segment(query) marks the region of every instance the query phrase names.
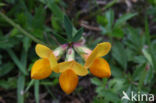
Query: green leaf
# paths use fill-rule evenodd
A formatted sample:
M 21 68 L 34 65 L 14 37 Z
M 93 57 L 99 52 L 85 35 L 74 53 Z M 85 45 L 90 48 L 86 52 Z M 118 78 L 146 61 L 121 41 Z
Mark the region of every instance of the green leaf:
M 39 80 L 35 80 L 34 90 L 35 98 L 36 103 L 39 103 Z
M 116 78 L 123 78 L 123 73 L 121 69 L 113 65 L 110 65 L 111 69 L 112 76 L 114 76 Z
M 52 12 L 55 15 L 55 17 L 57 17 L 60 21 L 63 21 L 64 14 L 57 4 L 53 2 L 52 0 L 48 0 L 48 6 Z M 52 1 L 52 2 L 51 1 Z
M 18 94 L 17 99 L 18 103 L 24 103 L 24 90 L 25 80 L 25 76 L 20 74 L 18 78 L 17 89 L 17 96 Z
M 13 63 L 9 62 L 7 63 L 2 65 L 2 67 L 0 64 L 0 77 L 5 76 L 7 74 L 13 69 L 14 65 Z
M 11 77 L 9 78 L 6 80 L 7 79 L 3 80 L 1 78 L 0 83 L 0 87 L 4 88 L 5 89 L 13 89 L 17 88 L 17 77 L 16 79 Z
M 110 10 L 106 12 L 106 15 L 105 13 L 108 23 L 108 28 L 111 29 L 114 21 L 114 12 L 111 8 Z
M 114 28 L 111 34 L 111 36 L 119 38 L 123 38 L 124 34 L 123 30 L 120 28 Z
M 120 90 L 124 90 L 122 89 L 123 87 L 123 83 L 124 85 L 125 79 L 124 78 L 120 79 L 122 78 L 115 78 L 108 83 L 110 84 L 108 84 L 112 91 L 116 93 L 120 91 Z
M 141 73 L 141 75 L 139 79 L 139 82 L 138 89 L 141 90 L 144 84 L 144 82 L 146 78 L 147 72 L 145 68 L 144 68 Z
M 102 34 L 104 34 L 104 35 L 108 33 L 109 32 L 107 28 L 106 26 L 106 28 L 102 26 L 100 26 L 101 31 L 102 29 Z
M 112 55 L 115 60 L 117 60 L 117 61 L 126 71 L 127 66 L 127 62 L 128 58 L 127 57 L 127 53 L 124 47 L 121 43 L 117 42 L 112 48 Z
M 121 26 L 123 24 L 128 20 L 137 15 L 137 13 L 129 13 L 122 15 L 117 21 L 116 20 L 115 27 Z
M 83 32 L 83 28 L 80 28 L 75 35 L 72 40 L 74 42 L 78 41 L 82 36 Z
M 152 57 L 150 53 L 149 55 L 149 52 L 144 48 L 142 51 L 145 57 L 148 61 L 151 66 L 153 67 L 154 66 L 153 63 Z
M 97 78 L 92 78 L 91 81 L 92 83 L 98 86 L 102 85 L 102 81 L 101 81 Z
M 99 14 L 96 18 L 96 19 L 99 25 L 100 23 L 102 26 L 106 26 L 106 24 L 108 24 L 107 18 L 105 16 L 101 16 Z
M 67 40 L 62 36 L 58 34 L 53 32 L 54 37 L 55 36 L 59 43 L 63 44 L 68 42 L 68 40 Z
M 141 30 L 137 28 L 134 28 L 130 26 L 129 25 L 125 33 L 128 34 L 128 41 L 127 39 L 126 43 L 129 49 L 130 48 L 133 49 L 136 53 L 136 51 L 139 52 L 140 52 L 143 47 L 144 43 L 143 36 L 140 36 L 141 32 Z
M 5 49 L 10 48 L 14 46 L 20 42 L 19 38 L 13 37 L 9 37 L 8 35 L 4 36 L 0 35 L 0 48 L 1 48 Z
M 134 81 L 138 81 L 141 77 L 141 73 L 145 67 L 146 66 L 142 64 L 142 65 L 137 66 L 133 68 L 133 72 L 132 77 Z
M 54 30 L 58 31 L 56 32 L 61 31 L 61 28 L 60 21 L 57 17 L 53 16 L 51 18 L 51 24 Z
M 144 56 L 140 55 L 141 56 L 135 56 L 133 60 L 133 62 L 140 64 L 143 64 L 147 62 L 147 61 Z
M 64 16 L 64 24 L 67 36 L 70 41 L 72 39 L 72 35 L 73 27 L 71 22 L 67 16 Z

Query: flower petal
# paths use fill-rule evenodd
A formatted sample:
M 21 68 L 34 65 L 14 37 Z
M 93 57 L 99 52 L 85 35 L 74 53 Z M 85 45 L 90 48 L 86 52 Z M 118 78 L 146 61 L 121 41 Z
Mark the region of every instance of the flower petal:
M 61 73 L 61 74 L 59 78 L 59 82 L 62 89 L 66 94 L 69 94 L 74 91 L 78 83 L 78 77 L 73 71 L 69 69 L 70 70 L 67 70 Z
M 101 58 L 96 58 L 95 60 L 90 67 L 91 68 L 89 68 L 91 73 L 96 76 L 102 78 L 106 77 L 110 77 L 111 75 L 111 73 L 110 68 L 108 63 L 105 59 Z
M 41 58 L 48 58 L 49 56 L 52 52 L 53 51 L 49 48 L 41 44 L 37 44 L 35 48 L 36 54 Z
M 48 57 L 48 61 L 49 59 L 51 69 L 53 70 L 53 66 L 54 68 L 57 64 L 57 59 L 52 52 L 51 54 L 50 52 L 50 56 Z
M 31 72 L 31 78 L 34 79 L 40 80 L 41 79 L 47 78 L 49 75 L 50 77 L 50 75 L 52 71 L 51 67 L 50 69 L 50 64 L 48 59 L 44 58 L 45 59 L 40 59 L 35 62 L 32 67 Z
M 99 44 L 98 44 L 92 52 L 86 61 L 85 66 L 86 68 L 90 68 L 89 67 L 94 61 L 97 57 L 101 57 L 106 55 L 107 53 L 108 55 L 108 51 L 109 52 L 111 48 L 111 44 L 108 42 L 104 42 Z
M 80 76 L 84 76 L 88 74 L 88 70 L 85 68 L 80 64 L 73 60 L 74 61 L 68 61 L 61 63 L 60 63 L 56 66 L 54 70 L 58 72 L 63 72 L 69 69 L 73 70 L 76 74 Z

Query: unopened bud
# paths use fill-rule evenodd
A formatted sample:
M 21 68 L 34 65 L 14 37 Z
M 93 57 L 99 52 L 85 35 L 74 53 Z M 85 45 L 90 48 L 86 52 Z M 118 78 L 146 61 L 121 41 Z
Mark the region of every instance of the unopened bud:
M 86 60 L 88 58 L 92 51 L 88 48 L 84 46 L 75 46 L 75 50 L 79 53 L 84 60 Z
M 150 68 L 149 64 L 147 64 L 145 69 L 146 69 L 147 72 Z
M 53 52 L 54 54 L 57 58 L 58 59 L 61 57 L 67 48 L 69 46 L 66 44 L 64 44 L 54 50 Z
M 72 49 L 74 48 L 69 48 L 66 55 L 66 61 L 70 61 L 74 60 L 75 54 L 74 50 Z

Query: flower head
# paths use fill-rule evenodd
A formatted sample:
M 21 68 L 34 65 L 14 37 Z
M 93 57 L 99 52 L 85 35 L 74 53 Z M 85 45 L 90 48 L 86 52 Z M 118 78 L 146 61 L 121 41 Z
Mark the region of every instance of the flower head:
M 81 56 L 85 59 L 85 63 L 84 66 L 83 66 L 74 60 L 75 54 L 74 49 L 71 47 L 69 47 L 67 51 L 66 56 L 65 62 L 57 63 L 57 61 L 61 56 L 65 50 L 66 50 L 68 45 L 66 44 L 63 45 L 57 48 L 53 51 L 47 47 L 43 45 L 39 44 L 37 44 L 35 49 L 37 54 L 40 58 L 33 64 L 31 72 L 31 78 L 36 79 L 43 79 L 49 77 L 52 72 L 53 71 L 57 73 L 60 73 L 59 81 L 61 89 L 67 94 L 69 94 L 73 92 L 77 86 L 78 82 L 79 81 L 78 76 L 84 76 L 88 74 L 88 68 L 89 68 L 91 73 L 96 76 L 99 77 L 103 78 L 104 77 L 110 77 L 111 73 L 109 65 L 106 60 L 101 57 L 104 56 L 109 52 L 111 48 L 111 44 L 108 42 L 104 42 L 97 45 L 94 50 L 90 50 L 90 49 L 79 44 L 74 44 L 76 51 L 80 52 Z
M 73 60 L 74 61 L 65 61 L 67 62 L 60 63 L 56 66 L 55 70 L 59 70 L 57 71 L 61 73 L 61 74 L 59 78 L 59 82 L 62 89 L 66 94 L 69 94 L 74 91 L 78 83 L 78 76 L 84 76 L 88 74 L 88 70 L 85 68 L 80 64 Z
M 80 53 L 81 51 L 81 56 L 85 59 L 85 63 L 84 67 L 87 68 L 89 68 L 91 73 L 96 76 L 99 77 L 103 78 L 104 77 L 109 77 L 111 74 L 110 68 L 108 63 L 105 59 L 101 58 L 106 55 L 110 51 L 111 47 L 111 44 L 108 42 L 105 42 L 98 44 L 92 52 L 90 49 L 89 49 L 85 47 L 77 47 L 77 49 Z
M 69 94 L 74 91 L 78 83 L 78 76 L 84 76 L 88 74 L 88 70 L 81 65 L 82 64 L 77 63 L 74 59 L 74 52 L 72 48 L 69 48 L 67 52 L 67 57 L 66 55 L 67 60 L 66 58 L 67 61 L 60 63 L 54 68 L 55 72 L 57 72 L 61 73 L 60 77 L 59 78 L 59 82 L 62 89 L 66 94 Z
M 54 54 L 53 55 L 53 51 L 47 47 L 41 44 L 37 44 L 35 49 L 36 53 L 36 54 L 41 58 L 36 61 L 35 62 L 32 67 L 31 72 L 31 78 L 36 79 L 43 79 L 48 77 L 48 75 L 49 77 L 52 71 L 54 66 L 57 65 L 57 60 Z

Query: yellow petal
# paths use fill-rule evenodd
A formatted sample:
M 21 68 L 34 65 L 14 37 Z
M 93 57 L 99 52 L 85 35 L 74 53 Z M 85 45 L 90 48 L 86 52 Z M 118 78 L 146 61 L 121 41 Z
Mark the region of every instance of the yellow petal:
M 47 78 L 49 75 L 50 77 L 50 75 L 52 71 L 52 68 L 51 70 L 49 60 L 44 58 L 45 59 L 40 59 L 35 62 L 32 67 L 31 72 L 31 78 L 34 79 L 40 80 L 41 79 Z
M 72 93 L 75 89 L 78 83 L 78 77 L 73 71 L 69 69 L 70 70 L 67 70 L 61 73 L 60 77 L 59 78 L 59 82 L 62 89 L 66 94 L 68 94 Z
M 90 67 L 91 68 L 89 68 L 91 73 L 96 76 L 102 78 L 106 77 L 110 77 L 111 75 L 111 73 L 110 68 L 108 63 L 105 59 L 101 58 L 96 58 L 95 60 Z
M 88 74 L 88 70 L 85 68 L 80 64 L 73 60 L 74 61 L 68 61 L 60 63 L 55 67 L 54 71 L 61 72 L 63 72 L 69 69 L 73 70 L 76 74 L 80 76 L 84 76 Z
M 108 42 L 104 42 L 99 44 L 95 47 L 95 48 L 87 59 L 85 65 L 86 68 L 90 68 L 88 67 L 94 62 L 95 58 L 104 56 L 109 52 L 111 48 L 111 44 Z
M 54 68 L 57 64 L 57 59 L 52 52 L 51 54 L 50 52 L 50 56 L 48 57 L 48 61 L 49 59 L 51 69 L 53 70 L 53 66 Z
M 41 58 L 48 58 L 52 52 L 53 51 L 49 48 L 41 44 L 37 44 L 35 48 L 37 55 Z

